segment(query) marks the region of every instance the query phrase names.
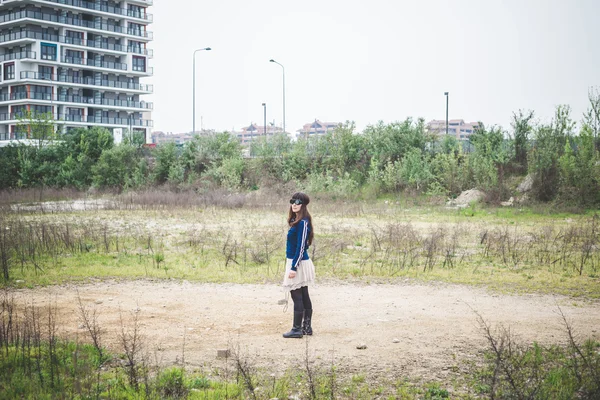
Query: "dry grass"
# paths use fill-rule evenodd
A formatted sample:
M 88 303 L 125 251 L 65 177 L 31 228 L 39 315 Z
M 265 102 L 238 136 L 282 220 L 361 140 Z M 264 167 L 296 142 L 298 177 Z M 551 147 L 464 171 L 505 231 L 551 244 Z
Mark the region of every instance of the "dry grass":
M 209 282 L 278 282 L 282 273 L 285 249 L 287 199 L 255 194 L 223 200 L 220 193 L 202 197 L 193 206 L 172 194 L 161 193 L 109 198 L 110 207 L 79 211 L 68 208 L 50 213 L 42 206 L 35 211 L 18 209 L 0 214 L 0 261 L 6 282 L 24 281 L 27 285 L 59 283 L 63 281 L 110 277 L 136 278 L 145 277 L 186 279 Z M 468 213 L 439 207 L 405 208 L 406 204 L 375 202 L 316 201 L 311 205 L 316 235 L 310 254 L 317 266 L 321 277 L 338 279 L 357 278 L 365 280 L 407 278 L 480 285 L 504 291 L 561 293 L 575 296 L 600 297 L 598 278 L 600 274 L 600 225 L 598 216 L 534 214 L 527 210 L 477 209 Z M 220 205 L 208 204 L 214 200 Z

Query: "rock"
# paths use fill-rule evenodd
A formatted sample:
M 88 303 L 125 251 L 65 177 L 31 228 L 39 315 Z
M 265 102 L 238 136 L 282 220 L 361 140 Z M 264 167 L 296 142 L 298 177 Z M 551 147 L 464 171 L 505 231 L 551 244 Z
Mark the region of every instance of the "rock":
M 279 305 L 283 305 L 287 304 L 287 300 L 283 299 L 279 299 L 281 300 L 278 300 L 277 304 Z
M 534 180 L 534 176 L 532 174 L 528 174 L 522 182 L 518 185 L 517 190 L 520 193 L 525 193 L 531 190 L 533 185 Z
M 398 343 L 401 341 L 399 339 L 395 338 L 393 339 L 393 343 Z
M 365 343 L 361 343 L 357 345 L 356 348 L 360 350 L 362 350 L 367 349 L 367 345 Z
M 501 205 L 506 207 L 507 206 L 512 206 L 514 201 L 514 198 L 513 197 L 509 197 L 511 198 L 507 201 L 499 203 L 501 204 Z
M 485 197 L 485 193 L 476 189 L 472 189 L 462 192 L 456 199 L 450 200 L 445 204 L 452 206 L 466 206 L 474 202 L 480 201 Z
M 101 304 L 104 302 L 101 300 L 97 300 L 96 299 L 95 304 Z
M 26 281 L 22 280 L 16 280 L 15 283 L 23 283 Z

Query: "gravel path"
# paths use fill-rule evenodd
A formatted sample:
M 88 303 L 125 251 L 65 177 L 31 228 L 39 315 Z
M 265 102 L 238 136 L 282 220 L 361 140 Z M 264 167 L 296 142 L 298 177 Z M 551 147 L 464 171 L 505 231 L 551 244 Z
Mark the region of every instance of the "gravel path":
M 309 339 L 309 354 L 321 365 L 330 365 L 333 360 L 344 372 L 393 377 L 421 377 L 427 379 L 443 379 L 455 366 L 462 370 L 465 361 L 475 360 L 486 345 L 475 311 L 495 327 L 502 325 L 509 328 L 524 342 L 566 343 L 566 336 L 563 323 L 558 311 L 559 305 L 580 338 L 600 338 L 600 302 L 545 295 L 503 295 L 472 287 L 442 284 L 417 284 L 406 282 L 402 284 L 361 285 L 338 283 L 321 284 L 310 289 L 314 311 L 313 322 L 314 336 Z M 92 284 L 59 286 L 17 291 L 19 299 L 41 305 L 51 303 L 57 306 L 62 333 L 70 337 L 87 338 L 79 317 L 77 292 L 87 307 L 95 309 L 104 332 L 102 342 L 114 351 L 121 352 L 118 341 L 122 315 L 127 324 L 131 323 L 133 312 L 138 312 L 146 346 L 165 363 L 173 363 L 184 355 L 186 363 L 202 368 L 223 366 L 223 360 L 216 358 L 217 350 L 238 345 L 243 354 L 254 359 L 256 364 L 274 372 L 281 372 L 301 362 L 306 354 L 305 340 L 282 339 L 281 334 L 291 327 L 293 305 L 291 301 L 286 313 L 278 302 L 284 295 L 276 285 L 201 284 L 173 281 L 135 281 L 119 282 L 108 281 Z M 356 348 L 360 343 L 368 346 L 363 351 Z

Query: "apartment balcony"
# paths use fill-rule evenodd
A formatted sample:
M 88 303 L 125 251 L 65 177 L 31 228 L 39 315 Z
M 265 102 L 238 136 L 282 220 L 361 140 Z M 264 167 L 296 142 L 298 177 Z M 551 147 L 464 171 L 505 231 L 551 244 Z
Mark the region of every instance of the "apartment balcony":
M 152 14 L 148 14 L 144 12 L 137 12 L 130 10 L 122 8 L 109 6 L 108 5 L 85 1 L 79 0 L 40 0 L 45 2 L 61 4 L 85 9 L 88 10 L 98 11 L 106 13 L 115 14 L 132 18 L 143 20 L 146 22 L 152 22 L 153 18 Z
M 14 53 L 9 53 L 0 55 L 0 62 L 8 61 L 13 60 L 23 60 L 30 59 L 35 60 L 36 58 L 36 52 L 28 51 L 20 51 L 22 52 Z
M 150 6 L 154 5 L 153 4 L 153 0 L 129 0 L 128 3 L 139 5 Z
M 136 47 L 126 46 L 118 44 L 113 44 L 101 42 L 93 40 L 86 40 L 65 36 L 37 32 L 30 30 L 25 30 L 23 31 L 0 35 L 0 43 L 28 40 L 41 40 L 61 43 L 92 48 L 125 53 L 142 54 L 153 58 L 153 50 Z
M 126 92 L 130 91 L 147 93 L 148 94 L 153 92 L 153 85 L 147 85 L 109 80 L 97 80 L 93 77 L 76 77 L 58 74 L 48 74 L 31 71 L 22 71 L 20 74 L 20 79 L 24 80 L 47 81 L 71 84 L 76 87 L 81 87 L 94 86 L 99 88 L 97 89 L 120 89 Z
M 11 12 L 0 16 L 0 25 L 24 19 L 31 19 L 45 21 L 60 24 L 82 27 L 102 31 L 106 31 L 126 35 L 134 36 L 151 40 L 154 37 L 152 32 L 145 31 L 123 27 L 119 25 L 104 23 L 103 22 L 99 23 L 92 21 L 83 20 L 78 18 L 74 18 L 39 12 L 40 11 L 22 10 L 24 11 Z
M 86 106 L 91 105 L 124 108 L 132 108 L 144 110 L 153 110 L 153 103 L 149 103 L 144 101 L 133 101 L 114 99 L 99 98 L 69 95 L 53 95 L 49 93 L 43 93 L 31 91 L 29 92 L 25 92 L 5 94 L 0 94 L 0 103 L 9 101 L 12 102 L 22 100 L 37 100 L 61 103 L 73 103 L 82 104 Z
M 102 125 L 120 125 L 124 126 L 147 127 L 153 127 L 153 121 L 151 120 L 140 119 L 130 118 L 115 118 L 103 117 L 87 116 L 69 115 L 65 115 L 63 120 L 69 122 L 81 122 L 97 124 Z
M 88 124 L 109 125 L 118 125 L 126 127 L 128 126 L 139 127 L 152 127 L 154 121 L 150 120 L 131 118 L 115 118 L 90 116 L 68 115 L 61 116 L 56 113 L 53 117 L 56 123 L 63 124 L 70 122 L 79 123 L 86 125 Z M 17 123 L 23 119 L 23 115 L 19 113 L 5 113 L 0 115 L 0 121 L 6 123 Z
M 108 62 L 104 61 L 85 58 L 62 56 L 61 58 L 61 62 L 71 64 L 90 66 L 94 67 L 118 70 L 127 71 L 127 64 L 118 62 Z

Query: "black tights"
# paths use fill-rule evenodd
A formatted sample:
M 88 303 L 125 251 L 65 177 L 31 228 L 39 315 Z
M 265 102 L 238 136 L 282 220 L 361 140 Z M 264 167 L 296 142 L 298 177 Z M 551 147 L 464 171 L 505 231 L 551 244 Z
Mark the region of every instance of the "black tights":
M 298 289 L 292 290 L 290 291 L 292 299 L 294 303 L 294 312 L 302 312 L 306 309 L 312 309 L 312 305 L 309 294 L 307 285 Z

